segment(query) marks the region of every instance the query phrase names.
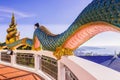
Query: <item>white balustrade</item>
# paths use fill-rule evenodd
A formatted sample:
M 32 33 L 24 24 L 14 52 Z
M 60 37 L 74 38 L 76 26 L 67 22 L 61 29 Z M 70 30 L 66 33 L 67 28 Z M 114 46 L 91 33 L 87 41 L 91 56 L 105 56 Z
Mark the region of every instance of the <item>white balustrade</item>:
M 120 78 L 120 72 L 118 72 L 103 66 L 87 60 L 83 59 L 73 56 L 65 56 L 61 58 L 61 59 L 57 61 L 58 71 L 57 75 L 58 79 L 56 80 L 66 80 L 66 75 L 67 71 L 66 73 L 66 68 L 68 68 L 67 70 L 70 70 L 68 74 L 70 73 L 71 74 L 75 77 L 72 77 L 76 80 L 76 79 L 81 80 L 119 80 Z M 1 59 L 2 55 L 1 57 L 2 52 L 8 52 L 5 50 L 1 50 L 0 53 L 0 64 L 2 64 L 17 68 L 28 71 L 35 73 L 39 75 L 45 79 L 46 80 L 53 80 L 53 79 L 50 75 L 46 74 L 43 70 L 42 72 L 42 66 L 41 68 L 42 64 L 41 61 L 42 55 L 48 57 L 52 58 L 53 60 L 56 59 L 53 55 L 53 53 L 49 51 L 38 51 L 22 50 L 17 50 L 13 51 L 14 53 L 15 54 L 11 55 L 11 60 L 10 64 L 9 62 L 2 61 Z M 18 53 L 20 53 L 33 54 L 34 60 L 34 67 L 30 67 L 22 65 L 20 65 L 16 62 L 17 60 L 16 58 Z
M 44 53 L 47 53 L 45 52 L 38 52 L 34 51 L 20 50 L 16 50 L 12 52 L 14 52 L 13 55 L 10 55 L 11 59 L 11 62 L 10 63 L 5 61 L 1 60 L 1 52 L 6 52 L 7 54 L 7 50 L 1 50 L 0 53 L 0 64 L 1 64 L 13 67 L 17 68 L 28 71 L 35 73 L 39 75 L 45 79 L 46 80 L 53 80 L 51 78 L 47 76 L 44 72 L 41 71 L 40 64 L 40 59 L 41 61 L 40 57 L 41 58 L 40 56 Z M 25 53 L 26 53 L 30 54 L 28 53 L 33 54 L 34 54 L 33 58 L 34 56 L 34 66 L 35 67 L 31 68 L 27 66 L 17 64 L 16 60 L 17 61 L 16 59 L 17 53 L 22 53 L 20 54 Z

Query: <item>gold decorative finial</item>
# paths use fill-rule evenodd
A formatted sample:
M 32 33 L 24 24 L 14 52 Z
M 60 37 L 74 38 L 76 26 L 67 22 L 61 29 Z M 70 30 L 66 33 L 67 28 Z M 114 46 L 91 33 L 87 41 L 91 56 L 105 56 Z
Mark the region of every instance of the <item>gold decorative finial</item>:
M 10 26 L 15 25 L 16 25 L 15 22 L 15 20 L 14 13 L 12 13 L 11 23 Z

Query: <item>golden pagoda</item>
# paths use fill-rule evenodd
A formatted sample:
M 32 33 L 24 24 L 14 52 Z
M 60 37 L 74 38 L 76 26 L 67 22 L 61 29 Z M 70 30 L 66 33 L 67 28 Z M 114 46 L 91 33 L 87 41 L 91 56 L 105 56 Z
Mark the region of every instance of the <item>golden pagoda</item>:
M 6 44 L 9 44 L 14 42 L 18 40 L 19 40 L 20 33 L 18 32 L 16 27 L 17 25 L 15 19 L 14 14 L 13 12 L 11 22 L 8 29 L 7 30 L 6 40 Z

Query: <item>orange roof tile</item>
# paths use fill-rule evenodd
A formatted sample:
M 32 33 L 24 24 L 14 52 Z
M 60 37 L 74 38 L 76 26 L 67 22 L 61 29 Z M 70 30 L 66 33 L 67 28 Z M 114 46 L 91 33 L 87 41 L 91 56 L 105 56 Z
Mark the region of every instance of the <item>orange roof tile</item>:
M 35 74 L 31 72 L 26 71 L 15 68 L 7 66 L 0 64 L 0 80 L 43 80 L 43 78 L 42 78 L 36 74 Z

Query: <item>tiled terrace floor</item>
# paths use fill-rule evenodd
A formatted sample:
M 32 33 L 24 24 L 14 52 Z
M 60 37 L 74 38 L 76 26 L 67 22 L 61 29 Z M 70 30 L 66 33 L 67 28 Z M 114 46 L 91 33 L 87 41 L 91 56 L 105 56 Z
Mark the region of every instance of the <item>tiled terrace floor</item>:
M 0 64 L 0 80 L 43 80 L 41 77 L 33 73 L 22 70 L 11 67 Z

